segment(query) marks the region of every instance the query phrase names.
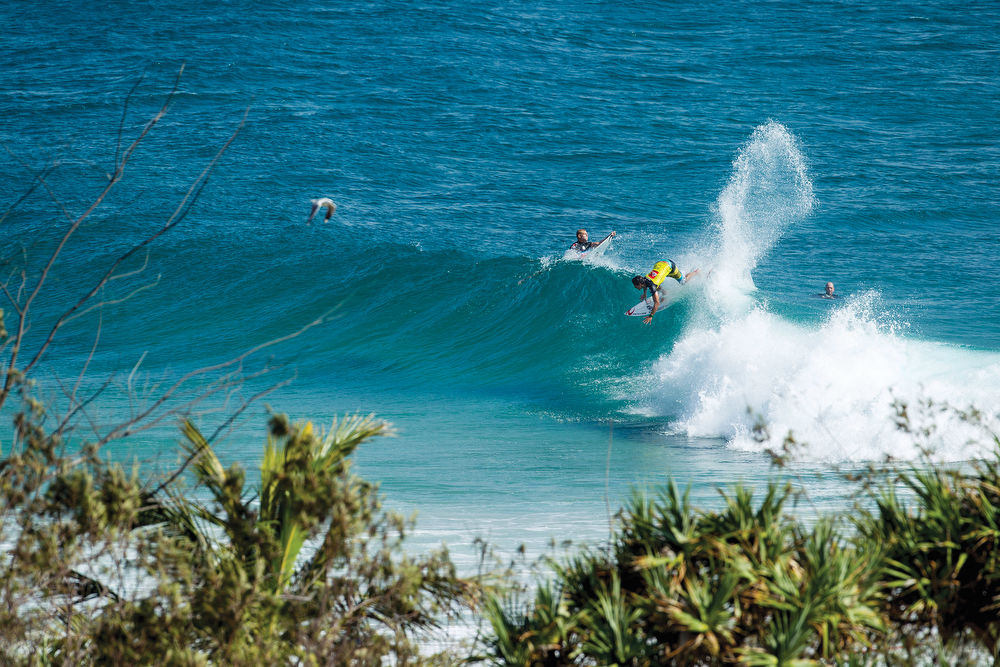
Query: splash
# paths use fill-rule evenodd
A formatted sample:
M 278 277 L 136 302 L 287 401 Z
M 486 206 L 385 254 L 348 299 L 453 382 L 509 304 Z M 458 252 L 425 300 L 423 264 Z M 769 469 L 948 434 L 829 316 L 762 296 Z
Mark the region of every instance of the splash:
M 870 292 L 849 300 L 818 326 L 795 325 L 759 307 L 713 330 L 691 332 L 654 366 L 653 374 L 664 387 L 674 387 L 674 392 L 662 392 L 653 412 L 678 416 L 673 427 L 693 437 L 723 437 L 735 448 L 757 451 L 774 446 L 790 433 L 800 445 L 801 458 L 829 461 L 868 461 L 886 458 L 915 459 L 923 446 L 941 460 L 960 460 L 984 453 L 980 449 L 999 428 L 1000 398 L 993 389 L 1000 384 L 1000 354 L 978 352 L 936 343 L 908 340 L 900 334 L 903 327 L 882 313 L 877 294 Z M 759 442 L 752 430 L 758 419 L 766 424 L 773 441 Z M 897 426 L 900 405 L 913 417 L 908 434 Z M 981 413 L 978 419 L 966 420 L 969 411 Z
M 813 186 L 807 172 L 806 162 L 795 137 L 781 124 L 772 121 L 757 128 L 734 160 L 732 176 L 717 200 L 716 240 L 714 249 L 715 285 L 721 290 L 716 299 L 732 301 L 736 294 L 725 294 L 727 287 L 744 294 L 754 289 L 751 272 L 791 224 L 809 214 L 814 206 Z

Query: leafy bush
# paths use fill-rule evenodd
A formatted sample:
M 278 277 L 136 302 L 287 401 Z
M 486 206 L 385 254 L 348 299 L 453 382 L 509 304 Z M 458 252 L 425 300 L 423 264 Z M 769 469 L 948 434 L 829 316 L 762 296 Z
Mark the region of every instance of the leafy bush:
M 283 664 L 294 658 L 309 664 L 380 665 L 387 656 L 401 664 L 428 664 L 435 659 L 419 656 L 417 640 L 464 604 L 472 585 L 458 578 L 445 551 L 414 559 L 400 552 L 408 522 L 382 509 L 374 486 L 350 473 L 349 456 L 360 443 L 386 433 L 386 424 L 358 416 L 335 423 L 327 434 L 317 433 L 311 424 L 291 425 L 283 415 L 270 420 L 259 489 L 245 489 L 243 469 L 236 465 L 225 469 L 206 440 L 190 421 L 183 423 L 197 485 L 187 491 L 169 485 L 150 492 L 142 483 L 139 473 L 91 456 L 79 461 L 52 455 L 51 439 L 38 432 L 0 465 L 0 500 L 9 547 L 0 576 L 0 657 L 7 664 Z M 209 491 L 211 503 L 198 503 L 199 490 Z
M 783 514 L 793 492 L 789 484 L 768 483 L 759 501 L 751 490 L 738 485 L 723 493 L 723 507 L 717 511 L 696 511 L 673 482 L 652 494 L 636 492 L 620 514 L 618 531 L 607 551 L 584 551 L 563 562 L 551 562 L 551 578 L 538 589 L 533 606 L 493 596 L 485 608 L 494 632 L 484 643 L 482 660 L 497 665 L 615 665 L 637 667 L 660 665 L 739 665 L 766 667 L 832 664 L 855 665 L 996 664 L 1000 634 L 1000 541 L 1000 446 L 997 459 L 963 469 L 941 469 L 922 462 L 891 475 L 883 471 L 871 480 L 869 509 L 857 508 L 850 522 L 825 516 L 808 523 Z

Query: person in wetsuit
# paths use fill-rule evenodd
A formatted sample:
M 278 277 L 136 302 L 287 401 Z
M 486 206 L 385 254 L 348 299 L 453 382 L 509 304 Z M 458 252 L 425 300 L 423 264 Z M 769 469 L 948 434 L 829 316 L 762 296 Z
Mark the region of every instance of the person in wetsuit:
M 606 237 L 600 241 L 596 242 L 590 242 L 588 239 L 588 230 L 580 228 L 576 234 L 576 241 L 570 246 L 570 250 L 574 250 L 580 252 L 584 252 L 595 248 L 616 235 L 616 231 L 613 231 Z

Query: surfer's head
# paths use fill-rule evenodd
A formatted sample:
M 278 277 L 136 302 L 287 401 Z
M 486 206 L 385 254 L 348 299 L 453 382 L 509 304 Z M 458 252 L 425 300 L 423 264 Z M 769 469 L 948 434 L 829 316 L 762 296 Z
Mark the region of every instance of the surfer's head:
M 586 229 L 577 229 L 576 236 L 578 242 L 588 242 L 588 233 Z
M 642 289 L 643 285 L 642 276 L 637 275 L 632 278 L 632 283 L 634 287 L 638 289 Z
M 828 295 L 833 295 L 835 289 L 834 285 L 835 284 L 831 282 L 827 282 L 825 286 L 825 293 Z

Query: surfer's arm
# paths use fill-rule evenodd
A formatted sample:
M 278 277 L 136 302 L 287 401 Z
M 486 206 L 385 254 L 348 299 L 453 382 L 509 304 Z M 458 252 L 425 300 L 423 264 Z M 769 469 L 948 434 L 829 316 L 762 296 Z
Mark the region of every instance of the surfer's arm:
M 660 303 L 660 299 L 659 294 L 657 290 L 653 290 L 651 294 L 653 301 L 653 306 L 649 314 L 643 321 L 646 324 L 650 324 L 652 320 L 653 316 L 657 311 L 659 307 Z M 643 298 L 645 298 L 645 289 L 644 291 Z
M 600 245 L 607 241 L 611 238 L 615 236 L 616 236 L 616 231 L 612 231 L 610 234 L 603 239 L 594 245 Z

